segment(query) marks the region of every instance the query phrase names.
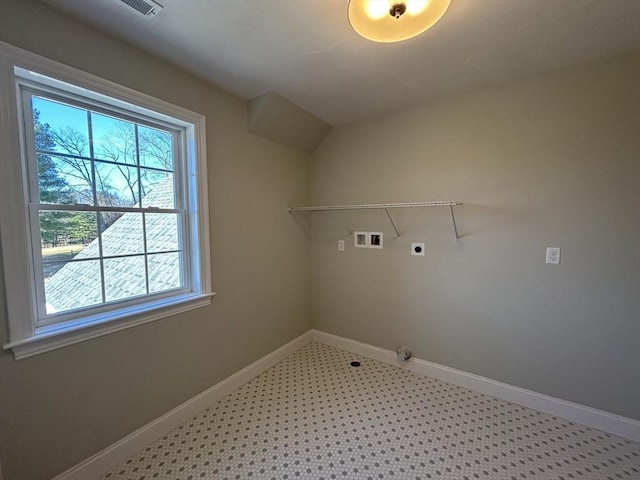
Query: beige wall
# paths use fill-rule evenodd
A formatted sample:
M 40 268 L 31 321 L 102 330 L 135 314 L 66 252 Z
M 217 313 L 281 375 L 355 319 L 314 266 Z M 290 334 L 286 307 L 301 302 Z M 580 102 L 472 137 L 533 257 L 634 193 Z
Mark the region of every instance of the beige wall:
M 549 75 L 460 95 L 376 119 L 333 129 L 312 156 L 312 204 L 326 204 L 453 200 L 466 203 L 456 209 L 462 244 L 455 246 L 448 210 L 428 209 L 392 212 L 402 235 L 396 240 L 383 212 L 315 213 L 312 220 L 312 321 L 314 328 L 394 350 L 402 343 L 411 347 L 417 357 L 614 413 L 640 420 L 640 56 L 636 53 Z M 354 230 L 384 230 L 386 244 L 383 251 L 356 249 L 341 223 Z M 544 265 L 546 246 L 562 247 L 562 263 L 558 266 Z M 409 256 L 410 243 L 424 241 L 428 247 L 426 257 Z M 347 238 L 346 252 L 336 250 L 338 238 Z
M 410 345 L 418 357 L 630 417 L 640 418 L 640 321 L 640 139 L 639 54 L 460 96 L 373 120 L 334 129 L 311 157 L 283 147 L 246 133 L 245 103 L 171 66 L 62 15 L 34 0 L 0 0 L 0 39 L 203 114 L 207 115 L 214 287 L 218 294 L 211 307 L 149 324 L 15 363 L 8 352 L 0 353 L 0 456 L 5 480 L 51 478 L 310 328 L 309 313 L 316 328 L 395 350 L 400 343 Z M 462 243 L 455 246 L 447 210 L 421 210 L 392 213 L 403 235 L 395 240 L 383 213 L 314 213 L 310 252 L 305 213 L 289 217 L 285 204 L 308 204 L 310 189 L 313 203 L 339 203 L 453 199 L 466 202 L 457 210 Z M 352 229 L 385 231 L 385 250 L 355 250 L 341 223 Z M 561 266 L 544 265 L 545 246 L 563 247 Z M 6 341 L 4 284 L 10 277 L 0 277 L 0 341 Z M 411 241 L 426 241 L 428 255 L 419 259 L 408 254 Z M 340 254 L 335 246 L 339 238 L 347 238 L 347 250 Z
M 74 21 L 36 1 L 0 0 L 0 39 L 118 83 L 206 115 L 214 291 L 218 292 L 211 307 L 123 331 L 18 362 L 7 352 L 0 353 L 0 453 L 4 480 L 48 479 L 106 447 L 310 328 L 310 256 L 309 241 L 304 219 L 293 220 L 284 208 L 288 203 L 305 204 L 309 201 L 309 156 L 246 133 L 245 103 L 159 60 Z M 1 343 L 7 342 L 4 284 L 11 279 L 0 276 L 0 305 Z M 1 164 L 18 159 L 0 158 Z

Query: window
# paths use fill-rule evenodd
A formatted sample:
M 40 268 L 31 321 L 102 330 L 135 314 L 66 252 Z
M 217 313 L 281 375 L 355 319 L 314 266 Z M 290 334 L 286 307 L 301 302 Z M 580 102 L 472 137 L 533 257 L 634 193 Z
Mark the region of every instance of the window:
M 12 127 L 14 144 L 20 147 L 3 151 L 3 164 L 13 164 L 3 182 L 18 183 L 20 190 L 3 184 L 2 203 L 16 208 L 4 208 L 0 218 L 9 306 L 10 344 L 17 359 L 210 303 L 206 178 L 203 117 L 46 60 L 8 48 L 19 60 L 3 66 L 3 81 L 14 85 L 17 125 Z M 79 85 L 56 78 L 56 73 L 81 79 Z M 21 263 L 11 249 L 25 245 Z M 30 68 L 29 60 L 37 61 L 37 69 Z M 25 274 L 12 276 L 21 267 Z M 11 290 L 17 293 L 17 301 L 12 300 Z

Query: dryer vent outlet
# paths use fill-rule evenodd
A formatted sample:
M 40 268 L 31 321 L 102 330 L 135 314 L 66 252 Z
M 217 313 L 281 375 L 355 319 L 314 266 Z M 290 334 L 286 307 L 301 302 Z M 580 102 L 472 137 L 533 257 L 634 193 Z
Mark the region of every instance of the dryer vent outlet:
M 397 354 L 398 360 L 405 362 L 409 360 L 412 356 L 412 351 L 408 348 L 410 347 L 402 346 L 398 349 Z

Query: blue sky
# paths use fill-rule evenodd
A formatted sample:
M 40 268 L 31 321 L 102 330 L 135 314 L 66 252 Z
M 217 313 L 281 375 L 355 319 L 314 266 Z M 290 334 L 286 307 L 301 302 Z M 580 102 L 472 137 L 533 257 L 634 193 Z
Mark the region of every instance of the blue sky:
M 40 111 L 40 121 L 44 124 L 49 124 L 52 130 L 72 129 L 80 133 L 86 140 L 81 156 L 90 157 L 88 142 L 89 135 L 88 128 L 87 110 L 73 106 L 43 98 L 33 95 L 32 100 L 32 108 Z M 109 135 L 116 129 L 133 129 L 133 123 L 94 112 L 91 112 L 91 120 L 95 158 L 112 159 L 102 153 L 108 149 L 122 153 L 125 149 L 125 136 Z M 120 191 L 120 195 L 125 198 L 130 198 L 128 183 L 122 175 L 122 171 L 126 171 L 131 178 L 136 178 L 137 174 L 135 167 L 117 166 L 110 164 L 96 163 L 96 168 L 100 170 L 101 178 L 114 188 Z M 67 180 L 68 184 L 81 191 L 91 187 L 79 178 L 61 159 L 53 158 L 60 172 Z M 128 136 L 128 145 L 129 153 L 126 158 L 119 154 L 119 161 L 135 166 L 135 149 L 130 141 L 132 137 Z M 165 177 L 165 174 L 146 170 L 143 182 L 155 183 Z M 143 164 L 156 166 L 151 158 L 141 157 Z M 60 146 L 55 146 L 52 150 L 64 153 L 70 153 Z M 140 129 L 155 130 L 141 125 Z M 87 165 L 89 172 L 91 167 Z
M 32 99 L 32 107 L 40 112 L 40 121 L 43 123 L 48 123 L 52 129 L 57 129 L 63 127 L 70 127 L 82 133 L 88 137 L 87 126 L 87 115 L 86 110 L 59 103 L 33 96 Z

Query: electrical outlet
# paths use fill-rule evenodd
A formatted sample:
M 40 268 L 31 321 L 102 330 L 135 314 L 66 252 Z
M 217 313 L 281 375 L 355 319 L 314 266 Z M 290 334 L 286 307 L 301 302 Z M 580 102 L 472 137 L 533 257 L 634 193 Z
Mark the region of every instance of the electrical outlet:
M 424 256 L 425 254 L 425 244 L 423 243 L 412 243 L 411 246 L 411 255 L 416 256 Z
M 338 250 L 340 251 L 344 251 L 345 249 L 345 244 L 344 240 L 338 240 Z
M 560 264 L 561 248 L 557 247 L 547 247 L 546 252 L 546 263 L 549 264 Z

